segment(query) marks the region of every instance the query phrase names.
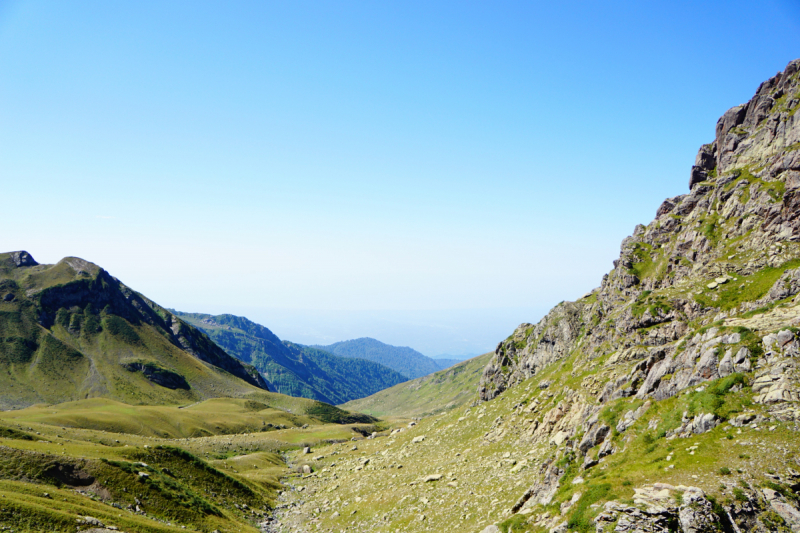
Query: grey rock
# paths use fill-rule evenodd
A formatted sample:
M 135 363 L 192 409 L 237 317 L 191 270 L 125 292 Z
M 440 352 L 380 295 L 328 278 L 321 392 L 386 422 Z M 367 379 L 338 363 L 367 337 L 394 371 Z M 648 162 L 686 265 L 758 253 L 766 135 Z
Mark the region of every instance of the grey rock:
M 37 266 L 38 264 L 28 252 L 24 251 L 19 251 L 15 252 L 12 252 L 9 254 L 14 264 L 18 267 L 22 267 Z
M 757 418 L 755 413 L 746 413 L 737 416 L 731 420 L 730 419 L 730 424 L 735 427 L 742 427 L 750 423 Z
M 585 454 L 592 448 L 603 442 L 603 441 L 610 432 L 610 427 L 604 424 L 595 426 L 595 427 L 585 435 L 578 447 L 581 452 Z

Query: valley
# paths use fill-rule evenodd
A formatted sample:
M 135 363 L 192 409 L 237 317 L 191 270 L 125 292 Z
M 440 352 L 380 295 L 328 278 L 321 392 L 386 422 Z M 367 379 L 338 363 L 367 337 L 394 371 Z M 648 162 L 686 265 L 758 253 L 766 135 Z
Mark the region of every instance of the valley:
M 55 265 L 39 265 L 26 251 L 0 254 L 0 509 L 0 531 L 122 531 L 407 532 L 452 531 L 471 533 L 800 532 L 800 117 L 800 59 L 760 85 L 750 101 L 727 111 L 717 123 L 713 141 L 700 147 L 689 175 L 689 192 L 663 201 L 652 222 L 638 225 L 598 287 L 576 301 L 561 301 L 536 324 L 523 323 L 489 353 L 443 369 L 405 349 L 362 339 L 313 348 L 281 340 L 265 327 L 232 315 L 184 314 L 161 307 L 91 263 L 70 256 Z M 371 353 L 386 356 L 380 361 L 365 359 Z

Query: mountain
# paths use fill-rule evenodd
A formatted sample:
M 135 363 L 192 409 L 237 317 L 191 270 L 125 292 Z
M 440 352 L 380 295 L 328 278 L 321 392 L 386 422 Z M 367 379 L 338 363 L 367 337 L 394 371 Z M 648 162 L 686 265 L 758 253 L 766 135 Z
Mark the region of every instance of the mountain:
M 494 354 L 485 354 L 463 362 L 458 363 L 444 370 L 390 387 L 367 397 L 350 401 L 339 406 L 346 410 L 364 413 L 378 417 L 402 416 L 407 417 L 428 416 L 459 407 L 475 399 L 475 392 L 480 380 L 482 371 Z
M 439 367 L 439 368 L 444 369 L 448 368 L 454 365 L 463 361 L 462 359 L 438 358 L 432 358 Z
M 484 369 L 472 402 L 395 429 L 381 438 L 359 442 L 357 451 L 337 444 L 318 450 L 317 476 L 296 480 L 280 517 L 283 527 L 300 529 L 313 523 L 314 530 L 516 532 L 800 532 L 800 204 L 800 60 L 794 60 L 780 73 L 760 85 L 751 101 L 728 110 L 717 123 L 714 141 L 701 147 L 690 172 L 689 193 L 664 200 L 650 224 L 637 226 L 599 287 L 576 302 L 561 302 L 536 324 L 523 323 L 499 345 Z
M 42 402 L 53 403 L 95 397 L 104 397 L 135 404 L 180 403 L 221 396 L 240 397 L 267 389 L 267 384 L 254 368 L 228 355 L 200 331 L 128 287 L 96 265 L 77 257 L 68 257 L 53 265 L 39 265 L 27 251 L 0 254 L 0 392 L 0 409 L 18 408 Z
M 427 375 L 442 369 L 436 361 L 408 347 L 398 347 L 386 344 L 371 338 L 360 338 L 357 339 L 339 342 L 326 346 L 315 345 L 314 347 L 341 357 L 364 359 L 382 364 L 398 372 L 411 379 Z
M 385 366 L 368 360 L 338 357 L 319 349 L 282 341 L 267 328 L 245 318 L 227 314 L 214 316 L 205 314 L 174 312 L 177 316 L 201 329 L 221 347 L 230 354 L 255 367 L 269 383 L 271 389 L 286 395 L 310 398 L 335 405 L 366 396 L 405 381 L 404 376 Z

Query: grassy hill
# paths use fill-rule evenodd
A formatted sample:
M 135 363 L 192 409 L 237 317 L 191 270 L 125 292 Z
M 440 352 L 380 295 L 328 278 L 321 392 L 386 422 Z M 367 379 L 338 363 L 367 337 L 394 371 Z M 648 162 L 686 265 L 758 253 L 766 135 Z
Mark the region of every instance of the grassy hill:
M 42 402 L 53 403 L 96 397 L 106 397 L 132 404 L 184 403 L 220 396 L 239 397 L 267 388 L 266 383 L 254 368 L 228 355 L 200 331 L 126 286 L 98 266 L 78 258 L 68 257 L 53 265 L 38 265 L 27 252 L 0 253 L 0 392 L 0 409 L 18 408 Z
M 231 315 L 212 315 L 192 313 L 182 313 L 174 311 L 177 316 L 201 329 L 230 354 L 255 367 L 269 383 L 270 389 L 288 395 L 310 398 L 332 404 L 337 404 L 369 395 L 406 380 L 405 376 L 378 363 L 361 359 L 338 357 L 319 349 L 282 341 L 267 328 L 242 317 Z
M 482 371 L 491 358 L 491 354 L 484 354 L 433 374 L 402 383 L 364 398 L 351 401 L 341 405 L 343 409 L 364 413 L 379 417 L 395 416 L 408 417 L 426 416 L 464 405 L 476 399 L 476 392 Z
M 364 359 L 382 364 L 398 372 L 411 379 L 427 375 L 442 369 L 441 365 L 434 360 L 408 347 L 399 347 L 386 344 L 371 338 L 361 338 L 357 339 L 339 342 L 327 346 L 315 345 L 314 347 L 341 357 Z
M 377 430 L 368 417 L 354 417 L 347 426 L 322 420 L 342 411 L 312 401 L 263 392 L 255 399 L 214 399 L 183 407 L 133 406 L 106 399 L 93 399 L 52 406 L 36 406 L 14 411 L 0 412 L 0 530 L 27 532 L 69 532 L 109 526 L 130 533 L 194 531 L 257 532 L 275 507 L 281 478 L 291 474 L 282 457 L 289 450 L 341 441 Z M 293 412 L 275 408 L 280 403 Z

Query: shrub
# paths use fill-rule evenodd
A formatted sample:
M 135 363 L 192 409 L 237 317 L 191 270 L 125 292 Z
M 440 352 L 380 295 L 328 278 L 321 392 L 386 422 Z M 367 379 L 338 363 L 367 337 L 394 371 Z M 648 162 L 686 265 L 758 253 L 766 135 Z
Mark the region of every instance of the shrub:
M 743 502 L 747 502 L 749 499 L 744 491 L 739 488 L 734 488 L 732 492 L 733 492 L 734 498 L 738 501 Z

